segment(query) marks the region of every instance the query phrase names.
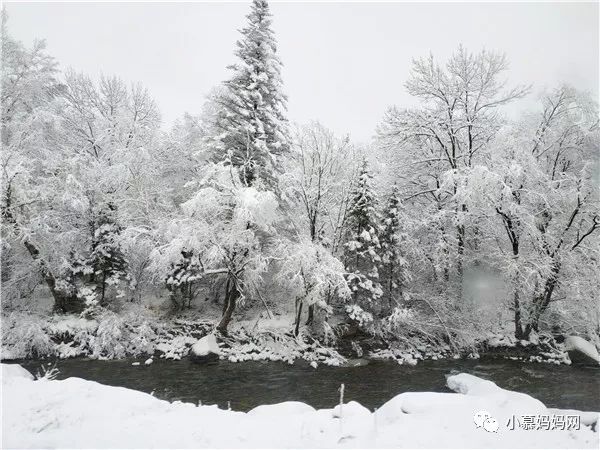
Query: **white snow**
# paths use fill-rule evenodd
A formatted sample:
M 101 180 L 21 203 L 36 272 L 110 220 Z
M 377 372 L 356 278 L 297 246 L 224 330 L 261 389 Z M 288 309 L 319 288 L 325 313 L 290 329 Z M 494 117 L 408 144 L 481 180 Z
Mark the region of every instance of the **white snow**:
M 16 381 L 30 380 L 30 381 L 34 379 L 33 375 L 28 371 L 19 365 L 15 364 L 1 364 L 2 369 L 1 371 L 3 388 L 5 385 L 9 385 Z
M 532 397 L 522 393 L 506 390 L 499 387 L 490 381 L 481 379 L 475 376 L 466 373 L 462 373 L 457 375 L 449 376 L 447 382 L 448 387 L 456 392 L 461 393 L 473 403 L 482 401 L 482 408 L 489 411 L 498 419 L 505 419 L 505 423 L 511 415 L 521 415 L 544 414 L 547 409 L 543 403 Z M 493 405 L 486 409 L 484 403 L 488 403 L 490 399 L 494 399 Z
M 152 358 L 148 358 L 144 363 L 145 365 L 149 365 L 153 363 L 153 359 Z
M 547 408 L 550 414 L 567 416 L 568 415 L 579 415 L 581 423 L 585 425 L 590 426 L 595 423 L 599 421 L 600 417 L 598 412 L 582 411 L 575 410 L 569 409 Z
M 175 337 L 158 343 L 155 347 L 157 351 L 162 352 L 165 359 L 170 359 L 179 360 L 183 356 L 187 355 L 188 351 L 188 347 L 192 345 L 198 340 L 188 336 L 177 336 Z
M 35 381 L 19 366 L 3 366 L 2 448 L 227 448 L 303 448 L 312 447 L 327 448 L 342 447 L 365 448 L 401 447 L 492 448 L 598 448 L 598 434 L 585 427 L 575 431 L 559 431 L 511 430 L 507 428 L 506 417 L 519 411 L 552 414 L 540 402 L 526 395 L 504 390 L 491 383 L 469 375 L 462 374 L 448 377 L 448 384 L 462 393 L 404 393 L 396 396 L 373 413 L 354 401 L 329 409 L 317 410 L 300 402 L 285 402 L 280 404 L 260 406 L 247 413 L 219 409 L 215 406 L 199 406 L 189 403 L 162 401 L 146 393 L 75 378 Z M 488 428 L 495 429 L 494 418 L 499 428 L 495 433 L 475 426 L 474 415 L 479 411 L 486 411 L 491 417 Z
M 205 336 L 192 345 L 191 349 L 191 353 L 196 356 L 203 357 L 212 354 L 220 355 L 220 349 L 217 342 L 214 334 L 210 334 Z
M 600 356 L 595 346 L 590 342 L 578 336 L 568 336 L 565 340 L 565 350 L 568 352 L 573 350 L 577 350 L 585 354 L 600 364 Z
M 251 410 L 246 414 L 256 416 L 293 416 L 309 412 L 317 411 L 312 407 L 304 403 L 295 401 L 288 401 L 277 404 L 269 405 L 261 405 Z
M 463 373 L 458 375 L 449 376 L 447 379 L 447 384 L 449 388 L 456 392 L 467 395 L 477 395 L 494 394 L 503 390 L 492 382 L 488 380 L 481 379 L 472 375 Z

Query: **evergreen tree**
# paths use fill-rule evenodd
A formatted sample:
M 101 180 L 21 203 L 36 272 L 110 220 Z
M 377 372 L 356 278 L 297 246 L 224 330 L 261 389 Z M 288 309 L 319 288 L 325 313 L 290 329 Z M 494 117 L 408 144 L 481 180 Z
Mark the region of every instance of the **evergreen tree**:
M 402 255 L 401 242 L 401 207 L 398 188 L 395 184 L 388 199 L 387 205 L 383 215 L 380 237 L 381 251 L 381 280 L 385 294 L 388 300 L 391 309 L 403 295 L 403 286 L 406 276 L 406 261 Z
M 213 149 L 215 162 L 225 161 L 238 169 L 244 185 L 251 186 L 260 178 L 269 188 L 275 186 L 275 178 L 273 173 L 278 167 L 277 157 L 287 152 L 290 144 L 285 114 L 287 97 L 282 93 L 281 63 L 276 53 L 276 41 L 271 26 L 271 17 L 267 0 L 253 0 L 247 26 L 241 30 L 242 38 L 237 41 L 235 54 L 241 61 L 229 67 L 234 72 L 232 77 L 224 83 L 225 90 L 217 95 L 218 110 L 214 119 L 214 128 L 209 139 L 209 143 Z
M 199 280 L 202 278 L 202 266 L 198 257 L 192 250 L 183 249 L 181 252 L 181 257 L 180 261 L 171 265 L 171 270 L 166 278 L 165 283 L 170 295 L 171 302 L 174 309 L 182 309 L 189 308 L 196 294 Z
M 90 225 L 93 237 L 89 254 L 85 257 L 73 252 L 70 258 L 71 262 L 63 276 L 63 281 L 85 304 L 88 308 L 95 305 L 106 306 L 115 296 L 119 298 L 124 296 L 123 284 L 129 280 L 129 276 L 127 272 L 127 264 L 121 246 L 120 239 L 121 228 L 118 224 L 115 217 L 115 208 L 111 203 L 101 206 Z M 110 287 L 114 288 L 114 292 L 109 292 Z M 85 306 L 81 304 L 79 308 Z
M 92 245 L 92 252 L 90 256 L 90 264 L 94 270 L 94 281 L 97 287 L 97 293 L 99 297 L 100 304 L 103 305 L 107 302 L 107 288 L 113 285 L 117 290 L 116 294 L 119 298 L 124 295 L 122 289 L 118 289 L 122 282 L 126 282 L 129 278 L 127 271 L 127 264 L 121 246 L 119 238 L 122 230 L 116 221 L 114 216 L 115 210 L 114 206 L 109 203 L 106 207 L 101 209 L 98 217 Z
M 372 308 L 376 306 L 371 303 L 381 297 L 383 293 L 380 283 L 378 267 L 381 261 L 379 253 L 381 248 L 378 235 L 378 231 L 380 223 L 380 217 L 378 213 L 376 196 L 370 185 L 372 177 L 369 171 L 367 161 L 363 160 L 362 166 L 354 190 L 348 213 L 347 226 L 348 232 L 345 247 L 345 260 L 348 273 L 348 283 L 353 293 L 354 300 L 358 302 L 364 302 Z

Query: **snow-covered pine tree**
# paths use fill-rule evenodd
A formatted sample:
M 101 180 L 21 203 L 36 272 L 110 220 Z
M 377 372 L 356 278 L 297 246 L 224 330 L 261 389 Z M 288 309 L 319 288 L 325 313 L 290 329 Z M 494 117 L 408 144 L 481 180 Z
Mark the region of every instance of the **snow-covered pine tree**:
M 70 261 L 63 274 L 62 281 L 69 291 L 75 293 L 81 303 L 74 308 L 90 307 L 95 305 L 106 306 L 115 298 L 120 298 L 124 296 L 125 283 L 129 280 L 126 261 L 121 247 L 120 238 L 121 229 L 115 217 L 115 206 L 109 203 L 102 206 L 93 214 L 94 220 L 90 223 L 92 235 L 91 247 L 87 256 L 82 256 L 72 251 Z
M 244 185 L 253 186 L 259 178 L 269 187 L 275 187 L 275 178 L 273 173 L 279 165 L 277 158 L 289 150 L 289 139 L 288 124 L 285 115 L 287 97 L 282 93 L 281 63 L 276 53 L 276 42 L 271 25 L 271 16 L 267 0 L 253 0 L 247 26 L 241 30 L 242 38 L 237 41 L 235 54 L 241 61 L 229 67 L 234 72 L 232 77 L 224 83 L 225 89 L 215 99 L 219 109 L 215 115 L 213 130 L 209 139 L 209 143 L 214 153 L 213 159 L 217 162 L 225 161 L 239 169 L 240 176 Z
M 386 207 L 383 213 L 383 219 L 379 238 L 381 247 L 381 282 L 390 308 L 394 307 L 403 294 L 403 287 L 406 277 L 406 261 L 402 254 L 400 238 L 401 226 L 401 206 L 398 187 L 395 183 L 388 199 Z
M 380 252 L 381 248 L 378 235 L 380 223 L 380 216 L 377 210 L 377 202 L 376 195 L 370 185 L 372 177 L 366 159 L 364 159 L 357 179 L 348 213 L 347 226 L 347 240 L 345 246 L 345 263 L 348 274 L 348 283 L 352 291 L 354 301 L 376 309 L 373 301 L 379 299 L 383 294 L 379 278 L 379 272 L 378 267 L 381 262 Z
M 166 278 L 165 282 L 169 295 L 174 310 L 189 308 L 197 292 L 198 284 L 202 277 L 202 267 L 198 255 L 194 254 L 193 250 L 182 249 L 181 254 L 181 258 L 178 262 L 171 265 L 171 270 Z
M 127 266 L 119 238 L 122 230 L 115 218 L 115 207 L 110 203 L 100 210 L 98 217 L 92 245 L 93 250 L 90 256 L 90 263 L 94 270 L 94 281 L 97 287 L 100 305 L 107 304 L 107 289 L 113 286 L 116 290 L 116 296 L 120 298 L 124 295 L 123 290 L 123 283 L 127 282 L 129 278 L 127 271 Z

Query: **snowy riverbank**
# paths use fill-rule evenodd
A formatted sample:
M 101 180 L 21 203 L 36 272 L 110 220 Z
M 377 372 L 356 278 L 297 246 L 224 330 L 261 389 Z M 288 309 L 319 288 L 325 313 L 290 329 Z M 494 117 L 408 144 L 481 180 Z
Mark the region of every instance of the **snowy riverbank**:
M 557 364 L 571 364 L 565 348 L 548 336 L 530 341 L 517 341 L 507 333 L 490 333 L 462 348 L 432 344 L 416 335 L 409 341 L 383 341 L 369 338 L 365 340 L 327 336 L 314 337 L 308 332 L 296 337 L 291 334 L 292 323 L 285 315 L 274 319 L 240 320 L 232 326 L 228 336 L 218 335 L 217 339 L 220 350 L 220 358 L 233 362 L 256 360 L 292 362 L 301 358 L 312 365 L 344 365 L 347 358 L 387 359 L 403 364 L 413 365 L 423 360 L 470 358 L 476 359 L 483 355 L 533 362 L 545 362 Z M 120 315 L 108 312 L 94 319 L 84 319 L 76 315 L 56 315 L 45 317 L 16 313 L 2 316 L 2 345 L 0 354 L 3 359 L 60 358 L 85 357 L 95 359 L 121 359 L 126 357 L 180 359 L 188 356 L 191 347 L 202 337 L 214 332 L 215 319 L 179 318 L 161 319 L 145 310 L 138 308 Z
M 465 374 L 448 377 L 448 387 L 459 393 L 401 393 L 373 412 L 353 401 L 340 408 L 316 410 L 306 404 L 294 402 L 260 406 L 247 413 L 219 409 L 215 406 L 198 406 L 187 403 L 162 401 L 144 393 L 75 378 L 60 381 L 34 380 L 30 374 L 19 366 L 2 364 L 2 427 L 5 432 L 1 441 L 4 448 L 46 448 L 55 447 L 78 448 L 88 447 L 105 448 L 161 447 L 166 448 L 205 447 L 422 447 L 598 448 L 598 432 L 585 425 L 597 419 L 597 414 L 582 414 L 580 430 L 542 430 L 508 429 L 509 419 L 526 415 L 552 416 L 567 413 L 548 409 L 539 401 L 527 395 L 501 389 L 493 383 Z M 474 414 L 483 410 L 495 418 L 499 428 L 495 433 L 493 421 L 478 429 L 474 422 Z

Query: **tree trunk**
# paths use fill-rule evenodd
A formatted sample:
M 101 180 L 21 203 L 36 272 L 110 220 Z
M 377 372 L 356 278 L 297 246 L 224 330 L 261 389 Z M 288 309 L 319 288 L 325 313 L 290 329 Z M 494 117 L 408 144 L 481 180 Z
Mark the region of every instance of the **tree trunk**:
M 518 225 L 518 220 L 504 212 L 499 208 L 497 206 L 496 211 L 502 218 L 507 235 L 511 243 L 513 258 L 514 260 L 518 271 L 518 260 L 520 251 L 520 240 L 516 225 Z M 519 340 L 528 338 L 528 331 L 526 336 L 526 331 L 523 330 L 520 300 L 520 288 L 519 275 L 517 270 L 514 276 L 513 307 L 514 312 L 515 338 Z
M 520 286 L 518 270 L 515 274 L 514 279 L 513 305 L 514 311 L 515 338 L 519 340 L 525 339 L 522 322 L 520 298 Z M 510 228 L 507 228 L 510 232 L 513 254 L 515 261 L 518 261 L 519 255 L 519 239 L 515 231 L 512 227 L 512 222 L 510 222 Z
M 237 285 L 234 281 L 230 283 L 230 289 L 226 295 L 226 299 L 224 313 L 220 322 L 217 327 L 217 330 L 226 335 L 227 333 L 227 328 L 232 318 L 233 313 L 235 309 L 237 300 L 240 296 L 240 293 L 237 287 Z
M 41 258 L 39 250 L 34 244 L 27 239 L 22 241 L 32 258 L 38 265 L 43 278 L 49 289 L 54 300 L 53 310 L 64 312 L 68 311 L 73 300 L 72 296 L 68 296 L 56 287 L 56 279 L 48 267 L 46 262 Z M 5 196 L 5 204 L 2 210 L 2 217 L 6 223 L 12 224 L 13 228 L 20 234 L 21 232 L 19 224 L 14 216 L 11 208 L 12 198 L 12 187 L 10 182 L 6 185 Z
M 56 279 L 47 266 L 46 262 L 40 257 L 39 251 L 36 246 L 26 239 L 23 242 L 34 261 L 38 263 L 42 276 L 50 291 L 54 300 L 53 310 L 59 312 L 68 312 L 73 309 L 76 302 L 72 295 L 66 295 L 56 287 Z
M 303 302 L 304 301 L 300 300 L 298 308 L 296 317 L 294 335 L 298 337 L 299 331 L 300 319 L 303 306 Z
M 515 331 L 515 338 L 519 340 L 524 339 L 524 331 L 522 325 L 521 315 L 521 311 L 518 287 L 515 287 L 513 298 L 514 317 Z
M 440 228 L 441 238 L 443 242 L 443 249 L 442 251 L 444 259 L 443 264 L 443 270 L 444 282 L 447 284 L 449 281 L 450 276 L 449 263 L 449 250 L 448 248 L 449 244 L 446 236 L 445 229 L 442 225 Z M 434 266 L 435 268 L 435 263 Z
M 308 308 L 308 315 L 306 323 L 307 326 L 313 325 L 312 324 L 314 320 L 314 304 L 310 304 Z
M 464 270 L 463 266 L 464 262 L 465 238 L 465 226 L 460 224 L 457 228 L 457 239 L 458 243 L 457 256 L 457 287 L 458 285 L 457 299 L 459 302 L 463 302 L 463 276 Z
M 225 289 L 225 297 L 222 311 L 222 315 L 224 316 L 227 309 L 229 300 L 230 292 L 230 288 L 231 282 L 229 277 L 228 277 L 226 282 Z
M 105 303 L 106 285 L 106 272 L 104 269 L 102 272 L 101 291 L 101 298 L 100 303 L 103 307 Z
M 457 251 L 458 255 L 457 262 L 457 272 L 460 286 L 462 286 L 463 270 L 463 260 L 465 241 L 465 230 L 464 225 L 458 225 L 457 228 L 457 235 L 458 247 Z
M 524 335 L 524 339 L 528 339 L 531 331 L 539 332 L 539 321 L 542 315 L 547 309 L 550 303 L 554 291 L 558 283 L 558 276 L 560 269 L 560 264 L 558 261 L 554 260 L 552 264 L 550 276 L 546 279 L 543 292 L 535 297 L 533 301 L 533 310 L 528 323 L 525 328 Z

